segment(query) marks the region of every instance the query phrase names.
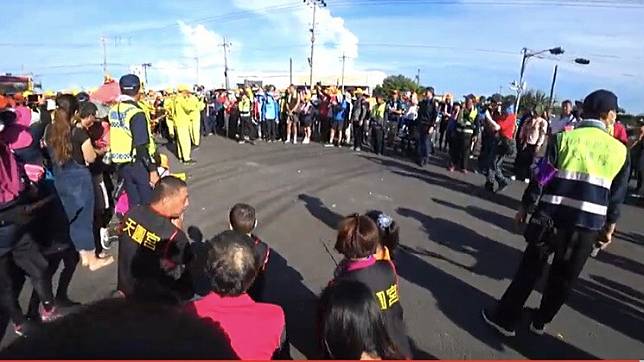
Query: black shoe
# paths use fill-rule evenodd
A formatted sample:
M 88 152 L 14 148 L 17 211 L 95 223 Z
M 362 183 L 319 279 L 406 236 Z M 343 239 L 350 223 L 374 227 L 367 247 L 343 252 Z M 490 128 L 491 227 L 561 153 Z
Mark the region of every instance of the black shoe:
M 499 193 L 506 189 L 508 187 L 509 183 L 505 182 L 503 183 L 499 183 L 499 187 L 496 191 L 496 193 Z
M 530 330 L 534 333 L 538 335 L 543 335 L 545 332 L 546 328 L 546 324 L 545 324 L 541 322 L 537 322 L 533 320 L 530 325 Z
M 494 192 L 494 185 L 492 183 L 486 182 L 484 188 L 485 186 L 485 190 L 490 192 Z
M 501 334 L 507 337 L 515 337 L 516 333 L 515 329 L 507 326 L 504 326 L 502 322 L 498 319 L 493 311 L 487 308 L 482 308 L 482 316 L 485 322 L 496 330 Z

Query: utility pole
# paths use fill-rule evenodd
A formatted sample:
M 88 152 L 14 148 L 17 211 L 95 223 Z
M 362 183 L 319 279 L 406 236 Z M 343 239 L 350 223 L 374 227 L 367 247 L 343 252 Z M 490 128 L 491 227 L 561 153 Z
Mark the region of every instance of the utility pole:
M 289 58 L 289 85 L 292 84 L 293 84 L 293 63 L 292 58 Z
M 311 5 L 313 7 L 312 24 L 310 29 L 311 35 L 311 49 L 309 61 L 310 68 L 310 72 L 309 85 L 312 92 L 313 89 L 313 80 L 314 58 L 315 32 L 316 22 L 316 11 L 318 7 L 326 7 L 327 5 L 324 0 L 303 0 L 307 5 Z
M 549 115 L 552 107 L 553 103 L 554 92 L 557 75 L 558 70 L 558 66 L 557 63 L 554 67 L 554 69 L 553 76 L 551 85 L 549 98 L 547 110 Z
M 528 58 L 527 54 L 528 50 L 525 46 L 522 50 L 522 61 L 521 65 L 519 82 L 517 86 L 517 94 L 516 101 L 514 109 L 515 115 L 516 113 L 518 118 L 518 115 L 521 97 L 523 92 L 524 75 L 526 62 Z
M 150 63 L 144 63 L 140 65 L 142 66 L 144 73 L 145 85 L 148 86 L 148 80 L 147 69 L 153 65 Z
M 228 71 L 229 71 L 227 59 L 227 55 L 228 49 L 231 45 L 232 44 L 228 42 L 226 37 L 224 37 L 224 42 L 220 45 L 223 47 L 224 53 L 224 69 L 225 85 L 225 89 L 228 90 L 229 88 L 229 82 Z
M 416 82 L 418 87 L 420 87 L 420 68 L 417 69 Z
M 105 76 L 107 73 L 107 61 L 106 44 L 106 40 L 105 36 L 102 36 L 100 40 L 101 40 L 103 52 L 103 70 Z
M 341 82 L 341 86 L 342 92 L 344 95 L 345 89 L 344 79 L 345 73 L 345 64 L 347 57 L 343 52 L 342 58 L 341 56 L 342 63 Z

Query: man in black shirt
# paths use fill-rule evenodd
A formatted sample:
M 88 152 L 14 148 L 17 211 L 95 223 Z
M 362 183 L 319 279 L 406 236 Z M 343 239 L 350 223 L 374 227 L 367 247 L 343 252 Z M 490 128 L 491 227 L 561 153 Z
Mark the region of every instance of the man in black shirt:
M 136 296 L 147 298 L 162 297 L 180 299 L 192 297 L 192 288 L 185 272 L 186 266 L 191 260 L 189 241 L 182 229 L 184 212 L 189 204 L 187 187 L 184 181 L 172 176 L 168 176 L 161 179 L 154 188 L 151 205 L 139 205 L 130 210 L 124 217 L 119 242 L 118 290 L 127 297 Z
M 422 167 L 427 163 L 430 152 L 433 154 L 433 145 L 431 139 L 431 135 L 434 130 L 437 117 L 437 108 L 434 99 L 434 89 L 431 87 L 427 87 L 425 93 L 425 98 L 419 103 L 418 120 L 418 137 L 417 141 L 418 155 L 418 164 Z

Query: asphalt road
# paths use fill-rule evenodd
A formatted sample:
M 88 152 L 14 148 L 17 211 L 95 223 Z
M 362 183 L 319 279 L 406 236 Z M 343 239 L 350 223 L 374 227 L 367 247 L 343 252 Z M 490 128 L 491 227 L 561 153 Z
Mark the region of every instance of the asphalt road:
M 319 357 L 314 340 L 314 316 L 316 297 L 331 278 L 339 255 L 332 251 L 335 235 L 334 227 L 341 215 L 377 209 L 387 212 L 400 224 L 402 249 L 398 255 L 401 296 L 410 337 L 415 341 L 417 358 L 465 359 L 566 358 L 602 358 L 639 359 L 644 356 L 644 228 L 642 208 L 625 205 L 615 242 L 597 258 L 589 260 L 570 298 L 543 337 L 530 334 L 526 323 L 515 339 L 501 338 L 481 321 L 480 308 L 494 302 L 507 287 L 521 257 L 525 242 L 515 231 L 512 220 L 524 183 L 514 183 L 501 195 L 489 195 L 482 190 L 483 177 L 475 174 L 447 173 L 438 157 L 434 164 L 422 169 L 405 160 L 352 152 L 348 149 L 324 148 L 318 144 L 304 145 L 265 144 L 241 145 L 212 135 L 203 141 L 200 149 L 193 153 L 198 164 L 188 169 L 191 204 L 186 217 L 186 225 L 197 227 L 207 239 L 226 229 L 228 209 L 236 202 L 246 202 L 256 207 L 259 219 L 258 234 L 274 249 L 268 281 L 269 298 L 285 308 L 294 357 Z M 71 297 L 83 303 L 106 297 L 116 286 L 115 266 L 93 273 L 79 268 L 72 283 Z M 538 306 L 539 294 L 535 291 L 529 301 L 528 307 Z M 3 344 L 14 338 L 9 331 Z M 180 165 L 174 171 L 184 170 Z

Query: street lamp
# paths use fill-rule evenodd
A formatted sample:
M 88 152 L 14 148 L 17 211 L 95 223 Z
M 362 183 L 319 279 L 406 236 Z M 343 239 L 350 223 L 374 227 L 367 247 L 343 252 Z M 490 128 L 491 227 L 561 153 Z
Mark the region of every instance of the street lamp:
M 558 65 L 556 64 L 554 68 L 553 75 L 552 83 L 551 84 L 549 100 L 548 105 L 548 114 L 549 112 L 552 107 L 554 92 L 558 69 Z M 590 60 L 583 58 L 576 58 L 575 60 L 574 58 L 574 63 L 581 65 L 586 65 L 590 64 Z
M 564 54 L 565 50 L 561 47 L 555 47 L 553 48 L 547 49 L 535 52 L 529 52 L 527 48 L 522 48 L 522 61 L 519 82 L 517 88 L 517 94 L 516 101 L 514 109 L 516 114 L 518 113 L 523 89 L 524 85 L 524 75 L 526 63 L 529 58 L 548 52 L 553 55 L 559 55 Z

